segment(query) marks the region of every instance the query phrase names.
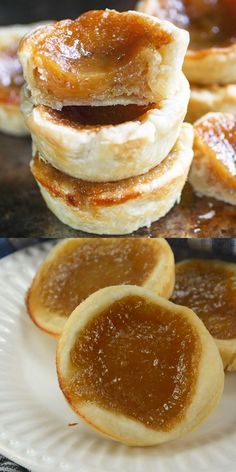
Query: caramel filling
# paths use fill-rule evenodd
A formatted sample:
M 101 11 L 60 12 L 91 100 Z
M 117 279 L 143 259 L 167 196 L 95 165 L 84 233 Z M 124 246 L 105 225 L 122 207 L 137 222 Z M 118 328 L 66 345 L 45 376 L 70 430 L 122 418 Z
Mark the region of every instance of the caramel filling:
M 46 107 L 45 108 L 50 120 L 65 126 L 69 126 L 78 129 L 97 129 L 103 126 L 115 126 L 127 122 L 137 120 L 141 122 L 148 111 L 154 108 L 158 108 L 158 105 L 151 105 L 146 106 L 130 105 L 124 106 L 120 105 L 103 107 L 77 106 L 64 107 L 61 111 L 54 110 L 50 108 Z
M 142 423 L 146 426 L 155 430 L 168 431 L 184 418 L 186 410 L 194 393 L 196 382 L 200 349 L 198 336 L 190 323 L 176 313 L 170 311 L 145 300 L 138 296 L 130 296 L 115 302 L 87 324 L 83 331 L 77 335 L 77 340 L 70 353 L 71 362 L 70 378 L 66 393 L 76 401 L 94 403 L 117 414 L 122 414 Z
M 10 50 L 4 50 L 0 51 L 0 102 L 2 102 L 19 105 L 20 101 L 20 93 L 21 87 L 24 82 L 24 80 L 21 66 L 17 56 L 17 47 Z
M 175 303 L 190 307 L 202 320 L 207 328 L 214 338 L 221 339 L 231 339 L 236 338 L 236 278 L 234 270 L 226 269 L 222 264 L 212 261 L 198 260 L 188 261 L 182 265 L 176 266 L 176 286 L 171 300 Z
M 201 49 L 207 49 L 213 47 L 226 47 L 236 42 L 236 7 L 235 0 L 159 0 L 158 5 L 155 12 L 158 17 L 160 15 L 171 21 L 180 27 L 188 30 L 190 34 L 190 49 L 196 50 Z
M 134 16 L 128 13 L 120 13 L 113 11 L 105 11 L 101 10 L 88 12 L 73 21 L 69 20 L 63 21 L 45 30 L 45 34 L 39 33 L 29 38 L 33 43 L 34 62 L 36 66 L 34 71 L 38 87 L 60 100 L 87 99 L 91 100 L 95 97 L 104 95 L 112 97 L 114 93 L 119 96 L 130 90 L 135 90 L 145 83 L 148 70 L 148 60 L 142 52 L 147 48 L 159 48 L 171 41 L 170 35 L 155 26 L 150 26 L 150 22 L 145 18 Z
M 198 124 L 195 128 L 196 132 L 203 142 L 203 144 L 208 146 L 209 150 L 213 152 L 216 159 L 216 164 L 218 171 L 222 170 L 221 174 L 226 173 L 230 177 L 236 177 L 236 115 L 232 114 L 223 114 L 218 113 L 216 116 L 212 116 Z
M 51 311 L 64 316 L 69 316 L 74 309 L 85 299 L 92 293 L 107 286 L 123 284 L 127 284 L 142 285 L 146 280 L 152 271 L 158 260 L 159 256 L 154 246 L 147 241 L 138 238 L 133 240 L 128 238 L 120 239 L 99 239 L 95 238 L 78 245 L 76 241 L 69 241 L 58 254 L 56 260 L 47 264 L 41 273 L 39 282 L 34 289 L 34 296 L 39 299 L 41 304 Z

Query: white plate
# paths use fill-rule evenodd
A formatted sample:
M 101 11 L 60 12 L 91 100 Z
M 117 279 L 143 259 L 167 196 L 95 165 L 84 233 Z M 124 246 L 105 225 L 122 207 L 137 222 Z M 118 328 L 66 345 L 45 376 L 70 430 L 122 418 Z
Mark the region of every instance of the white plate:
M 0 261 L 0 453 L 35 472 L 144 472 L 168 472 L 235 471 L 236 463 L 236 374 L 227 374 L 224 395 L 219 408 L 211 418 L 199 429 L 182 440 L 151 448 L 129 448 L 99 437 L 82 423 L 70 409 L 58 387 L 55 366 L 55 353 L 56 343 L 40 332 L 27 316 L 24 304 L 24 295 L 38 266 L 50 248 L 49 244 L 42 245 L 18 252 Z M 67 426 L 76 422 L 77 426 Z

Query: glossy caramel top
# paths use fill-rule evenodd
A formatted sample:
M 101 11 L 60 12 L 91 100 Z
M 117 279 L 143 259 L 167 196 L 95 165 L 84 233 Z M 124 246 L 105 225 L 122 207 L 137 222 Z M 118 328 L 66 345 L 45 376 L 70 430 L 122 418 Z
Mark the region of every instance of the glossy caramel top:
M 153 108 L 158 108 L 157 105 L 140 106 L 132 104 L 124 106 L 120 105 L 112 106 L 98 106 L 94 107 L 86 106 L 71 106 L 65 107 L 60 111 L 54 110 L 48 107 L 42 107 L 50 120 L 57 124 L 74 128 L 79 129 L 97 130 L 101 127 L 108 126 L 113 126 L 130 121 L 134 121 L 137 120 L 141 122 L 145 117 L 146 113 Z
M 175 303 L 190 307 L 202 320 L 214 338 L 221 339 L 231 339 L 236 338 L 236 271 L 224 266 L 221 262 L 206 260 L 190 260 L 176 266 L 176 283 L 174 292 L 171 300 Z
M 67 390 L 67 394 L 83 402 L 91 402 L 115 413 L 125 415 L 142 423 L 151 429 L 167 431 L 172 428 L 183 419 L 187 408 L 192 399 L 196 383 L 200 350 L 198 337 L 193 327 L 180 315 L 163 308 L 138 296 L 130 296 L 115 302 L 87 324 L 85 328 L 77 336 L 77 340 L 71 351 L 71 378 Z
M 216 167 L 222 170 L 222 177 L 234 179 L 236 184 L 236 114 L 228 113 L 218 113 L 214 115 L 211 115 L 205 119 L 202 119 L 199 123 L 195 125 L 195 132 L 202 142 L 214 156 L 216 163 Z
M 64 20 L 53 25 L 42 28 L 27 37 L 25 41 L 31 44 L 35 68 L 34 72 L 38 87 L 52 95 L 59 100 L 92 99 L 99 94 L 108 93 L 112 95 L 115 89 L 117 95 L 124 93 L 124 87 L 128 90 L 129 86 L 134 86 L 138 81 L 146 81 L 147 63 L 142 57 L 142 52 L 144 47 L 158 48 L 171 42 L 171 35 L 150 22 L 147 18 L 130 12 L 120 13 L 110 10 L 88 11 L 75 20 Z
M 158 0 L 155 12 L 157 16 L 161 16 L 171 21 L 177 25 L 189 31 L 190 35 L 190 49 L 196 50 L 201 49 L 207 49 L 213 47 L 226 47 L 236 42 L 236 5 L 235 0 Z
M 4 102 L 18 105 L 20 102 L 20 93 L 21 87 L 24 82 L 22 68 L 17 56 L 17 45 L 7 50 L 0 50 L 0 102 Z
M 86 240 L 81 244 L 74 240 L 68 241 L 57 254 L 57 256 L 52 262 L 46 263 L 40 274 L 40 278 L 34 287 L 33 296 L 40 301 L 40 304 L 51 311 L 64 316 L 69 316 L 79 303 L 85 299 L 92 293 L 107 286 L 123 284 L 127 284 L 142 285 L 146 280 L 152 271 L 159 258 L 158 252 L 155 246 L 152 242 L 141 239 L 130 239 L 128 238 L 118 239 L 95 238 Z

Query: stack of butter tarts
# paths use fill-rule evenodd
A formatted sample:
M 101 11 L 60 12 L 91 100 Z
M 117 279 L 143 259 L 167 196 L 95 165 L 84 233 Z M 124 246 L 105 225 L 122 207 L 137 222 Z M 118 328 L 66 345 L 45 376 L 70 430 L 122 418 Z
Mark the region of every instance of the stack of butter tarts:
M 137 10 L 168 20 L 189 31 L 190 35 L 190 45 L 185 60 L 184 71 L 191 85 L 191 96 L 187 118 L 192 123 L 208 112 L 236 112 L 236 70 L 235 66 L 236 56 L 236 0 L 166 0 L 142 0 L 137 3 Z
M 220 401 L 224 384 L 223 363 L 226 370 L 236 370 L 235 335 L 235 283 L 236 265 L 215 261 L 184 261 L 175 267 L 173 253 L 167 242 L 161 239 L 123 238 L 80 238 L 61 241 L 49 254 L 37 273 L 28 292 L 26 300 L 29 315 L 36 325 L 44 332 L 58 339 L 57 354 L 57 371 L 60 388 L 72 409 L 88 424 L 104 435 L 127 445 L 140 446 L 154 445 L 182 437 L 200 425 L 214 410 Z M 172 301 L 167 300 L 172 294 Z
M 19 55 L 27 85 L 24 90 L 22 109 L 34 143 L 34 152 L 31 169 L 49 208 L 61 221 L 76 229 L 98 234 L 127 234 L 151 223 L 166 215 L 179 199 L 189 171 L 193 155 L 192 150 L 193 132 L 191 126 L 183 123 L 189 99 L 189 85 L 181 70 L 189 39 L 188 33 L 165 21 L 133 11 L 122 13 L 109 10 L 88 12 L 75 20 L 65 20 L 50 26 L 45 26 L 23 38 L 19 50 Z

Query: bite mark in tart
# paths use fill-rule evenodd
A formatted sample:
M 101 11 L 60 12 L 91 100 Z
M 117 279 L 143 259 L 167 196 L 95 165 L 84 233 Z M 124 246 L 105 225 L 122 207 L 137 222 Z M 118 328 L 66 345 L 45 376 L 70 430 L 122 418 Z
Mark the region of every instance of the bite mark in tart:
M 160 163 L 170 152 L 178 138 L 186 111 L 189 98 L 189 84 L 182 74 L 174 97 L 161 101 L 157 104 L 141 105 L 116 105 L 104 107 L 73 106 L 64 108 L 60 111 L 41 105 L 34 107 L 26 89 L 22 109 L 27 125 L 31 132 L 34 143 L 42 158 L 60 171 L 73 177 L 95 182 L 116 181 L 145 173 Z
M 234 205 L 236 204 L 236 114 L 226 113 L 209 113 L 196 122 L 194 126 L 195 133 L 194 150 L 194 158 L 189 178 L 190 182 L 195 190 L 203 195 L 207 195 Z
M 31 164 L 31 170 L 40 187 L 41 193 L 51 211 L 63 222 L 77 229 L 96 234 L 127 234 L 158 219 L 167 213 L 179 199 L 189 171 L 193 155 L 192 146 L 193 134 L 191 125 L 184 124 L 176 144 L 166 159 L 153 169 L 143 175 L 115 182 L 87 182 L 67 176 L 43 161 L 37 153 Z
M 191 310 L 173 304 L 140 287 L 130 286 L 117 286 L 103 289 L 92 295 L 74 311 L 66 324 L 58 344 L 57 357 L 57 367 L 60 386 L 70 405 L 78 415 L 94 428 L 105 435 L 127 445 L 140 446 L 153 445 L 180 437 L 198 426 L 215 408 L 221 396 L 224 380 L 222 364 L 216 345 L 202 323 Z
M 184 70 L 191 83 L 200 84 L 212 84 L 216 83 L 220 84 L 235 83 L 236 79 L 236 74 L 234 65 L 236 57 L 236 5 L 234 0 L 215 0 L 211 1 L 205 0 L 143 0 L 137 3 L 139 11 L 155 15 L 166 20 L 172 21 L 176 25 L 189 31 L 190 35 L 190 46 L 185 61 Z
M 209 331 L 216 341 L 220 351 L 224 365 L 227 370 L 236 370 L 236 268 L 236 264 L 213 260 L 205 260 L 198 259 L 194 260 L 187 260 L 176 264 L 176 280 L 175 289 L 171 299 L 175 303 L 187 306 L 193 310 L 201 319 Z
M 121 13 L 111 10 L 89 11 L 75 20 L 66 20 L 59 22 L 52 26 L 43 27 L 36 32 L 27 36 L 20 44 L 19 55 L 24 71 L 24 75 L 30 89 L 34 104 L 43 104 L 59 109 L 67 105 L 92 105 L 101 106 L 133 103 L 137 104 L 158 103 L 159 100 L 167 97 L 167 89 L 170 94 L 174 93 L 176 80 L 181 70 L 184 56 L 188 42 L 188 34 L 169 24 L 135 12 L 127 12 Z
M 26 302 L 29 314 L 36 325 L 45 332 L 55 337 L 59 337 L 62 332 L 64 324 L 73 310 L 92 293 L 103 287 L 121 284 L 133 284 L 146 287 L 158 294 L 168 298 L 172 293 L 174 285 L 174 258 L 171 248 L 164 239 L 143 239 L 139 238 L 119 239 L 94 238 L 90 239 L 79 238 L 65 240 L 57 245 L 49 254 L 37 273 L 27 294 Z

